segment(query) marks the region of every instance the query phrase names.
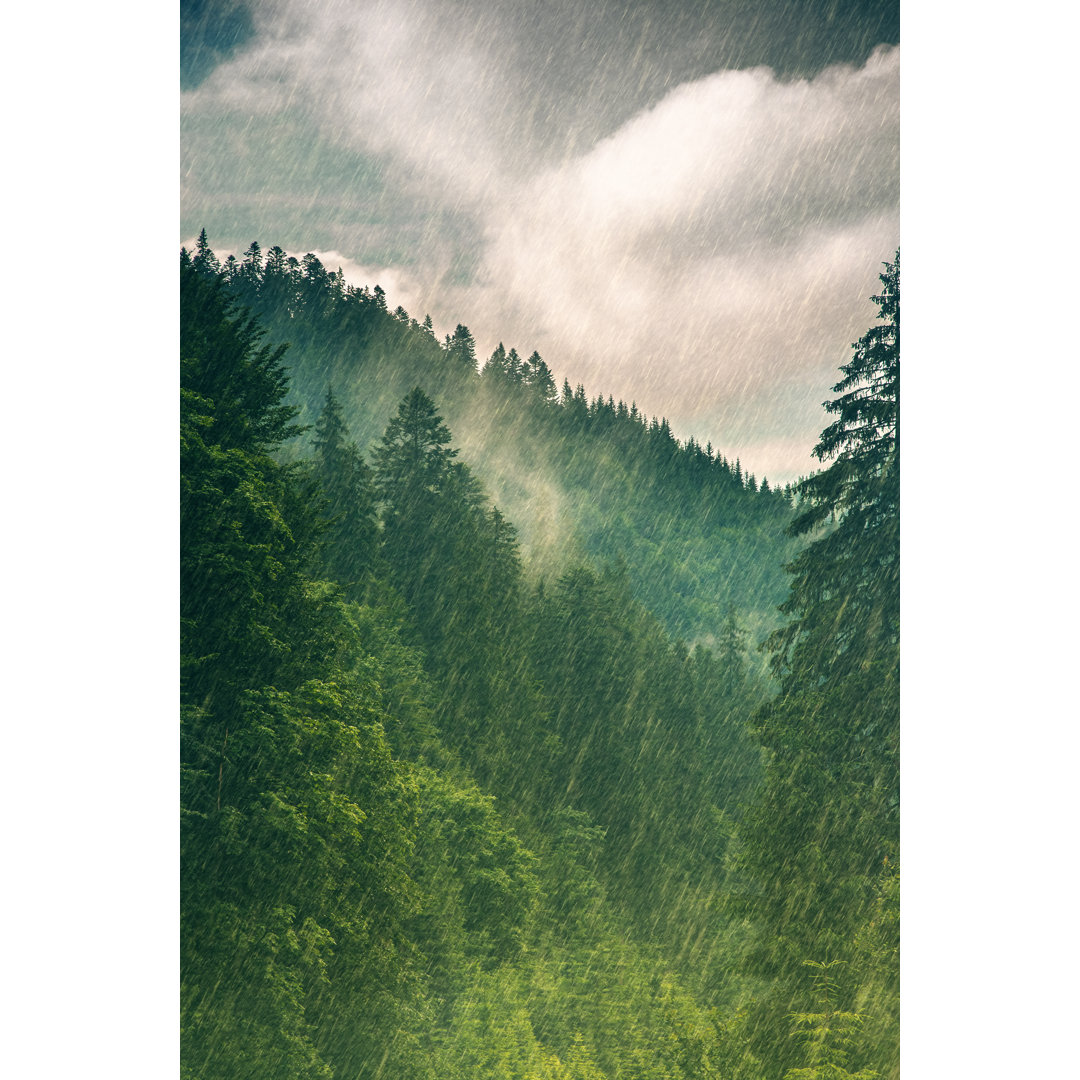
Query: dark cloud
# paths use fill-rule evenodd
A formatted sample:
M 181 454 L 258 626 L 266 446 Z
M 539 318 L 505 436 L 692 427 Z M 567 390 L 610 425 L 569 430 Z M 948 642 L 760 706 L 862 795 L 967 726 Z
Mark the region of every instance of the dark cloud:
M 782 79 L 813 76 L 828 66 L 844 63 L 861 65 L 880 44 L 899 44 L 899 4 L 861 0 L 713 0 L 666 2 L 651 0 L 605 0 L 591 3 L 578 0 L 551 0 L 547 3 L 522 3 L 518 0 L 482 0 L 454 5 L 462 27 L 477 26 L 481 33 L 496 33 L 513 52 L 514 70 L 524 97 L 534 105 L 522 129 L 557 152 L 573 152 L 608 132 L 676 86 L 721 70 L 740 70 L 766 65 Z
M 252 15 L 245 0 L 180 0 L 180 66 L 181 88 L 185 90 L 196 88 L 220 64 L 253 39 L 255 31 Z
M 899 51 L 888 46 L 891 6 L 806 4 L 513 3 L 508 0 L 264 0 L 253 9 L 255 36 L 182 98 L 182 239 L 206 226 L 215 245 L 241 251 L 253 238 L 297 251 L 335 252 L 417 315 L 430 311 L 440 331 L 466 321 L 486 355 L 500 339 L 526 353 L 537 347 L 556 373 L 669 417 L 682 437 L 695 433 L 780 481 L 805 471 L 822 422 L 820 404 L 868 317 L 877 274 L 898 243 Z

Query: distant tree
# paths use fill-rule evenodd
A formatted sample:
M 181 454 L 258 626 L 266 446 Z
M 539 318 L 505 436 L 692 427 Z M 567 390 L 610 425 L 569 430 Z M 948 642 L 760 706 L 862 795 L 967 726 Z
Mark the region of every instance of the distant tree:
M 261 248 L 257 241 L 253 241 L 245 254 L 241 267 L 241 277 L 247 287 L 253 291 L 257 292 L 260 285 L 263 271 L 263 260 Z
M 504 382 L 510 380 L 510 374 L 507 353 L 501 341 L 497 346 L 483 368 L 483 373 L 486 379 L 493 379 Z
M 314 254 L 309 252 L 304 257 L 301 264 L 304 277 L 314 285 L 325 289 L 329 282 L 329 276 L 324 265 Z
M 221 272 L 221 264 L 209 245 L 205 228 L 203 228 L 197 238 L 196 251 L 192 261 L 194 268 L 202 274 L 215 275 Z
M 461 548 L 469 513 L 477 508 L 479 496 L 468 470 L 454 462 L 458 450 L 450 448 L 451 434 L 430 398 L 417 386 L 401 403 L 374 452 L 376 492 L 383 508 L 383 549 L 390 564 L 393 577 L 412 610 L 425 644 L 435 648 L 445 635 L 448 612 L 445 592 L 455 578 L 455 556 Z
M 558 391 L 555 387 L 555 381 L 548 366 L 542 360 L 539 352 L 534 351 L 529 355 L 528 360 L 524 360 L 521 367 L 522 381 L 541 401 L 552 405 L 558 401 Z
M 511 348 L 507 354 L 507 360 L 506 364 L 508 376 L 511 382 L 518 383 L 522 383 L 524 376 L 524 367 L 523 362 L 515 349 Z
M 449 448 L 451 435 L 432 401 L 419 387 L 415 387 L 400 404 L 396 415 L 390 422 L 378 447 L 374 451 L 378 493 L 392 515 L 408 514 L 413 503 L 442 490 L 446 485 L 457 450 Z
M 315 450 L 314 473 L 326 501 L 325 531 L 321 540 L 318 570 L 322 574 L 346 587 L 351 595 L 359 595 L 357 589 L 365 574 L 371 570 L 375 560 L 378 537 L 373 473 L 362 458 L 356 444 L 349 439 L 340 403 L 328 386 L 324 407 L 316 423 L 314 445 Z
M 467 326 L 458 323 L 453 334 L 447 338 L 446 350 L 451 357 L 471 371 L 475 371 L 477 367 L 477 362 L 475 341 Z

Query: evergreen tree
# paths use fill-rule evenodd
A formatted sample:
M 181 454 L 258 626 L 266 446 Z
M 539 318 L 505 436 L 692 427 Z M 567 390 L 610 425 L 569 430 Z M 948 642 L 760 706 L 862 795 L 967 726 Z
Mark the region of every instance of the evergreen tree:
M 782 1015 L 797 1004 L 800 965 L 824 957 L 835 960 L 850 958 L 860 929 L 869 919 L 883 861 L 895 861 L 898 842 L 899 624 L 899 252 L 882 276 L 883 290 L 877 297 L 881 322 L 861 338 L 826 409 L 837 416 L 814 450 L 819 459 L 835 458 L 829 467 L 797 484 L 801 509 L 790 529 L 799 535 L 827 525 L 790 565 L 791 592 L 781 609 L 792 620 L 768 639 L 780 692 L 755 717 L 755 729 L 768 754 L 762 795 L 740 828 L 741 864 L 761 889 L 753 908 L 764 929 L 755 963 L 777 980 L 772 1016 L 762 1023 L 776 1061 L 792 1063 L 780 1029 Z M 872 1048 L 886 1063 L 896 1047 Z M 853 971 L 846 991 L 850 1002 L 859 973 Z
M 258 325 L 227 296 L 222 280 L 186 262 L 181 267 L 181 1036 L 182 1076 L 209 1080 L 326 1080 L 333 1075 L 370 1075 L 374 1063 L 391 1056 L 387 1032 L 401 1027 L 417 980 L 401 957 L 415 892 L 406 867 L 413 836 L 415 794 L 407 771 L 393 761 L 385 736 L 381 695 L 360 659 L 342 606 L 306 577 L 317 529 L 317 511 L 293 469 L 271 455 L 292 432 L 278 350 L 262 345 Z M 396 1074 L 416 1076 L 411 1065 Z
M 703 1001 L 735 1007 L 726 965 L 748 931 L 716 921 L 723 853 L 760 756 L 744 734 L 744 718 L 760 695 L 746 661 L 743 624 L 717 607 L 717 581 L 755 590 L 726 546 L 751 495 L 705 464 L 708 454 L 613 398 L 565 389 L 562 409 L 539 407 L 558 395 L 538 353 L 518 364 L 511 350 L 499 400 L 512 440 L 485 445 L 486 469 L 509 448 L 555 492 L 559 530 L 572 521 L 575 541 L 554 550 L 564 577 L 548 591 L 527 589 L 515 528 L 458 458 L 440 411 L 417 387 L 399 404 L 367 471 L 349 430 L 370 438 L 409 385 L 436 386 L 448 416 L 475 414 L 478 383 L 467 329 L 446 340 L 467 362 L 451 365 L 430 331 L 317 266 L 269 248 L 257 284 L 255 244 L 229 281 L 218 284 L 206 244 L 199 268 L 184 254 L 183 410 L 182 1039 L 184 1080 L 326 1077 L 507 1080 L 564 1076 L 678 1080 L 716 1075 L 761 1080 L 741 1015 L 691 1053 L 667 1035 L 666 1017 L 707 1032 Z M 853 948 L 859 963 L 884 971 L 893 956 L 893 881 L 882 871 Z M 694 605 L 693 636 L 716 636 L 717 651 L 675 643 L 638 601 L 647 592 Z M 237 295 L 273 320 L 271 338 L 292 340 L 293 399 L 250 317 L 215 305 Z M 306 462 L 278 450 L 295 428 L 287 401 L 316 418 Z M 587 568 L 622 549 L 637 560 L 637 573 Z M 345 401 L 326 388 L 349 386 Z
M 415 506 L 424 504 L 429 496 L 442 492 L 449 481 L 453 460 L 457 455 L 457 449 L 450 449 L 451 435 L 432 401 L 419 387 L 415 387 L 400 404 L 396 415 L 390 422 L 374 455 L 379 496 L 386 505 L 388 527 L 404 516 L 415 516 Z
M 361 580 L 374 566 L 378 537 L 373 473 L 362 458 L 356 444 L 349 439 L 340 403 L 328 387 L 326 400 L 315 427 L 314 447 L 316 452 L 314 473 L 326 500 L 326 531 L 322 537 L 319 564 L 320 573 L 346 587 L 349 595 L 358 597 Z
M 507 354 L 504 345 L 500 342 L 485 365 L 483 371 L 486 378 L 506 382 L 510 380 L 510 372 Z
M 202 228 L 198 237 L 196 245 L 196 252 L 192 260 L 193 267 L 202 274 L 213 275 L 220 273 L 221 269 L 220 262 L 209 245 L 205 228 Z
M 475 341 L 467 326 L 458 323 L 453 334 L 447 338 L 447 353 L 456 361 L 471 372 L 476 372 L 477 362 Z
M 283 349 L 265 345 L 254 317 L 239 310 L 219 279 L 198 270 L 193 262 L 181 268 L 181 592 L 183 700 L 198 705 L 216 694 L 232 701 L 239 686 L 275 682 L 293 651 L 293 616 L 303 603 L 303 568 L 311 554 L 317 529 L 313 515 L 292 493 L 287 471 L 269 455 L 282 442 L 300 431 L 292 422 L 296 409 L 283 403 L 287 387 L 282 361 Z M 264 580 L 265 569 L 273 564 L 278 570 L 272 579 Z
M 260 285 L 263 271 L 263 261 L 261 248 L 257 241 L 253 241 L 245 254 L 241 268 L 240 275 L 245 285 L 250 291 L 257 293 Z
M 507 354 L 506 367 L 508 377 L 511 382 L 518 383 L 522 382 L 523 378 L 523 363 L 515 348 L 511 348 Z
M 376 489 L 383 506 L 383 548 L 390 565 L 392 577 L 410 607 L 424 645 L 437 650 L 447 633 L 452 610 L 447 590 L 458 588 L 462 569 L 476 559 L 475 531 L 472 520 L 482 496 L 467 469 L 454 461 L 458 450 L 450 448 L 451 434 L 430 400 L 418 386 L 404 398 L 374 452 Z

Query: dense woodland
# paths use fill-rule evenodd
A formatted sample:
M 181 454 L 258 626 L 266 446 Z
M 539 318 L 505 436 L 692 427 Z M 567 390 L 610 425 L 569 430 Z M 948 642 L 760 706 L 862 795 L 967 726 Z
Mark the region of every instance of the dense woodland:
M 465 325 L 443 340 L 375 290 L 355 290 L 311 256 L 301 262 L 253 244 L 243 259 L 218 260 L 203 237 L 181 256 L 181 1075 L 192 1080 L 401 1077 L 437 1080 L 803 1080 L 898 1075 L 899 257 L 884 269 L 877 319 L 843 367 L 816 452 L 823 469 L 782 491 L 629 405 L 556 383 L 543 358 L 500 346 L 481 367 Z

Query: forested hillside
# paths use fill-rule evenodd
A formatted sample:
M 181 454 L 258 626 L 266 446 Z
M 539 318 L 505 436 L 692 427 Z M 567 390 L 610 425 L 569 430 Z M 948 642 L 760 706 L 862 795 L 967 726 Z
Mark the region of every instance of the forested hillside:
M 632 591 L 672 634 L 689 641 L 713 641 L 730 606 L 756 642 L 774 627 L 786 587 L 782 567 L 798 549 L 783 532 L 791 516 L 791 491 L 772 491 L 768 481 L 696 441 L 678 442 L 665 418 L 647 417 L 636 405 L 556 383 L 547 363 L 534 351 L 525 356 L 500 344 L 491 357 L 480 357 L 466 325 L 437 341 L 428 316 L 419 321 L 400 308 L 390 311 L 382 288 L 352 288 L 310 254 L 300 261 L 272 246 L 266 253 L 254 242 L 242 259 L 218 260 L 203 234 L 193 255 L 194 266 L 220 271 L 231 293 L 260 317 L 271 341 L 290 343 L 284 362 L 291 378 L 288 402 L 296 406 L 300 423 L 313 426 L 330 387 L 341 404 L 351 435 L 364 451 L 379 440 L 399 401 L 417 384 L 435 400 L 478 477 L 519 532 L 530 574 L 556 576 L 575 558 L 601 563 L 624 559 Z M 296 444 L 298 452 L 309 452 L 313 427 Z
M 885 270 L 880 323 L 855 347 L 817 453 L 829 467 L 783 493 L 628 406 L 556 385 L 543 359 L 500 348 L 480 370 L 465 326 L 442 342 L 403 311 L 388 312 L 382 292 L 350 289 L 310 257 L 301 265 L 276 249 L 220 264 L 202 237 L 195 253 L 181 252 L 181 1074 L 191 1080 L 330 1078 L 669 1080 L 894 1076 L 896 1069 L 899 259 Z M 768 627 L 772 675 L 765 679 L 753 644 Z

